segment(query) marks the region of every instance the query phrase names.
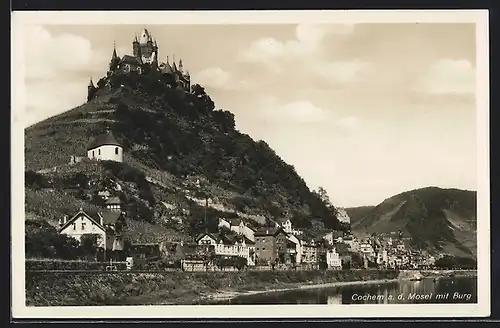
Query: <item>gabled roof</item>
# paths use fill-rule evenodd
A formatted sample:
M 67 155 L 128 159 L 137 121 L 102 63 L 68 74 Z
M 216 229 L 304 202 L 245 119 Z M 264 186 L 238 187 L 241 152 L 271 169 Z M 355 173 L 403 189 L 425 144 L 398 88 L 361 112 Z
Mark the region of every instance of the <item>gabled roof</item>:
M 114 224 L 119 220 L 121 216 L 121 212 L 111 211 L 105 211 L 98 214 L 100 215 L 98 216 L 102 217 L 104 226 L 105 225 L 110 225 Z
M 160 67 L 160 72 L 164 74 L 173 73 L 173 70 L 169 63 L 168 62 L 166 63 L 161 63 L 159 67 Z
M 245 243 L 248 245 L 253 245 L 256 243 L 248 238 L 249 237 L 244 236 Z
M 232 227 L 233 226 L 239 226 L 242 221 L 242 220 L 238 218 L 235 218 L 231 219 L 225 221 L 229 221 Z
M 88 145 L 87 150 L 89 150 L 97 148 L 104 145 L 111 145 L 123 147 L 121 143 L 117 140 L 111 131 L 102 134 L 98 136 Z
M 262 228 L 256 231 L 254 235 L 257 236 L 274 236 L 278 235 L 281 231 L 284 234 L 286 234 L 281 228 L 277 227 L 274 227 L 270 228 Z
M 121 204 L 121 201 L 119 197 L 112 197 L 108 198 L 105 202 L 106 205 L 116 205 Z
M 219 234 L 218 233 L 204 232 L 206 233 L 201 233 L 197 236 L 196 241 L 197 242 L 202 238 L 205 236 L 209 236 L 211 238 L 216 242 L 218 242 L 219 238 Z
M 142 65 L 141 61 L 137 58 L 133 56 L 128 55 L 124 55 L 122 59 L 121 60 L 122 63 L 137 65 Z
M 75 215 L 68 220 L 67 221 L 59 230 L 59 232 L 60 232 L 65 229 L 70 225 L 77 219 L 82 215 L 87 218 L 95 224 L 93 225 L 95 225 L 101 229 L 101 230 L 106 231 L 106 229 L 96 220 L 86 213 L 81 209 L 75 214 Z
M 289 218 L 284 217 L 280 217 L 275 220 L 280 224 L 282 224 L 286 222 L 286 221 L 290 221 L 291 222 Z

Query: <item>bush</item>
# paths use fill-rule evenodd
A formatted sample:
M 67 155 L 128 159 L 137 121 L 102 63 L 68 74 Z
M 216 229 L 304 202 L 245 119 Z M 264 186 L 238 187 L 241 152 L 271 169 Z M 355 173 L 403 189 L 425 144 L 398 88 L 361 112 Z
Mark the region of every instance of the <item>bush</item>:
M 38 173 L 30 170 L 29 170 L 25 172 L 25 186 L 33 188 L 48 188 L 51 186 L 47 179 L 41 174 Z

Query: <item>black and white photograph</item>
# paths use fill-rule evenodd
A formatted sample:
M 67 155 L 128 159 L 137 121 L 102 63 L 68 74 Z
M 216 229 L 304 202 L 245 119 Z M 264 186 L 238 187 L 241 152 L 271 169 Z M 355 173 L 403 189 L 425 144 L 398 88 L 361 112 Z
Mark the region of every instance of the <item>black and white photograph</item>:
M 408 12 L 388 11 L 204 12 L 37 12 L 13 14 L 13 73 L 12 138 L 12 276 L 14 307 L 19 315 L 72 318 L 141 317 L 314 317 L 489 316 L 489 139 L 488 16 L 486 11 L 414 11 Z

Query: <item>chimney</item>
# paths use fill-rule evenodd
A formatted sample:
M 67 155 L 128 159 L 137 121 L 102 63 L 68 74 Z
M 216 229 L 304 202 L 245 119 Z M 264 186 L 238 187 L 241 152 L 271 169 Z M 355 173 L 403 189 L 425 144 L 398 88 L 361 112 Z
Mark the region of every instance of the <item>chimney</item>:
M 66 224 L 67 222 L 68 216 L 66 215 L 64 215 L 63 220 L 63 224 Z
M 99 215 L 100 223 L 102 226 L 103 224 L 103 220 L 102 213 L 97 214 Z
M 59 221 L 59 227 L 62 227 L 65 221 L 65 219 L 60 218 Z

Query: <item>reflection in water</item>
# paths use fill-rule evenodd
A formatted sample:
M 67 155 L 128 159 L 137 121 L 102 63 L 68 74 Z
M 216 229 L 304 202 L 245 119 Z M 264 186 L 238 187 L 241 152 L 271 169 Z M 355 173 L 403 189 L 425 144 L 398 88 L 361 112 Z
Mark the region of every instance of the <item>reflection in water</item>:
M 477 278 L 443 278 L 436 281 L 432 279 L 424 279 L 421 281 L 405 281 L 374 285 L 342 286 L 344 287 L 301 290 L 297 290 L 264 294 L 260 294 L 238 297 L 230 301 L 222 302 L 226 304 L 390 304 L 403 303 L 407 304 L 418 303 L 477 303 Z

